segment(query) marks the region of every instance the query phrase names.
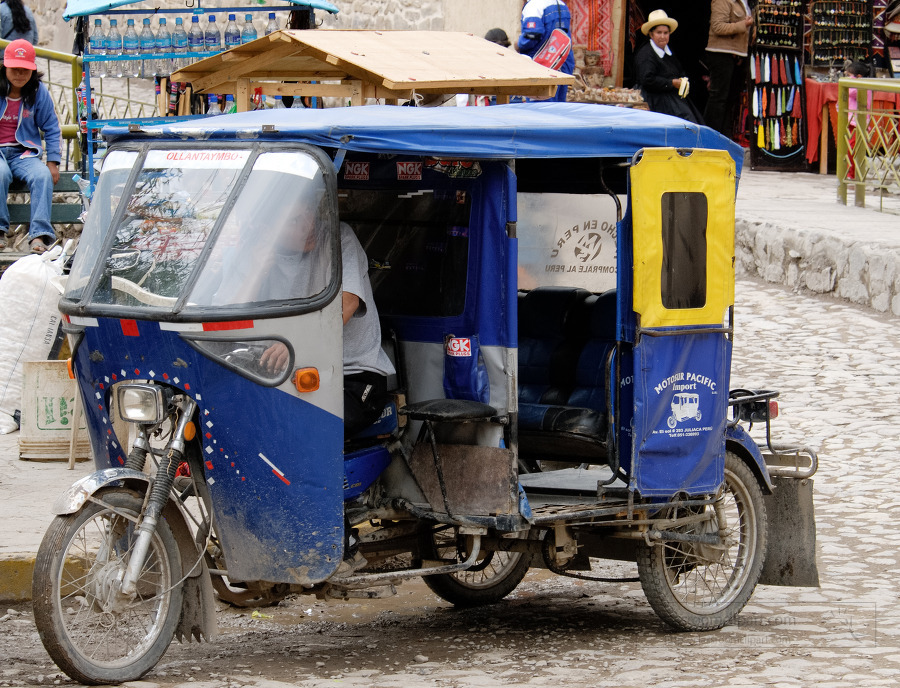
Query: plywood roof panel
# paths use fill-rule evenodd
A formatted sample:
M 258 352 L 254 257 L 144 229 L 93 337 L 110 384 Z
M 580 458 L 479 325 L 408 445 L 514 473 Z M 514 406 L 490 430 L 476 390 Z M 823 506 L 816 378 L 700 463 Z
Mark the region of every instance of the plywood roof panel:
M 172 79 L 193 82 L 196 91 L 211 90 L 239 79 L 254 81 L 359 81 L 395 95 L 402 93 L 464 93 L 550 96 L 557 85 L 572 84 L 573 77 L 546 68 L 521 55 L 471 34 L 458 32 L 400 31 L 381 31 L 283 30 L 197 62 L 175 73 Z

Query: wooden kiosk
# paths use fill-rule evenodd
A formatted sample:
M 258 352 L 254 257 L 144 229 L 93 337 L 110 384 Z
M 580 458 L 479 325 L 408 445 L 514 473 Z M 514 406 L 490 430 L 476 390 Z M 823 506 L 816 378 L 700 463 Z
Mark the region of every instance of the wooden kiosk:
M 195 93 L 233 94 L 238 112 L 251 110 L 252 95 L 332 97 L 343 99 L 350 105 L 363 105 L 367 99 L 384 99 L 389 105 L 422 96 L 426 101 L 439 95 L 462 94 L 496 96 L 498 103 L 507 103 L 512 95 L 545 99 L 553 96 L 558 86 L 574 84 L 573 77 L 536 64 L 529 58 L 469 33 L 421 31 L 282 30 L 197 62 L 173 74 L 173 81 L 191 82 Z

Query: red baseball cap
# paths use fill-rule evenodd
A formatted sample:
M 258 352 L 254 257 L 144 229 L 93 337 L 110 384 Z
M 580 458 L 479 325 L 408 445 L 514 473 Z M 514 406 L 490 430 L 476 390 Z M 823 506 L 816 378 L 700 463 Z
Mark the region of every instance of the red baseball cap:
M 3 59 L 3 66 L 9 68 L 21 68 L 33 70 L 37 69 L 35 58 L 35 47 L 25 39 L 16 39 L 8 44 L 4 50 Z

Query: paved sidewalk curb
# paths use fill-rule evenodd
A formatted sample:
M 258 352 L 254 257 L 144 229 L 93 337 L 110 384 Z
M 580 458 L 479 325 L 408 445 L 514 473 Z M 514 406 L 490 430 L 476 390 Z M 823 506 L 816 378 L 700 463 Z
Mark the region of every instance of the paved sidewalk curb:
M 0 555 L 0 602 L 15 602 L 31 600 L 32 580 L 35 561 L 35 554 L 19 553 L 17 554 Z
M 900 199 L 892 198 L 884 205 L 890 212 L 844 205 L 837 201 L 837 183 L 835 177 L 803 173 L 758 172 L 745 169 L 739 187 L 736 211 L 735 242 L 736 269 L 738 273 L 752 276 L 799 291 L 828 295 L 870 308 L 879 312 L 900 316 L 900 234 L 896 231 L 900 221 Z

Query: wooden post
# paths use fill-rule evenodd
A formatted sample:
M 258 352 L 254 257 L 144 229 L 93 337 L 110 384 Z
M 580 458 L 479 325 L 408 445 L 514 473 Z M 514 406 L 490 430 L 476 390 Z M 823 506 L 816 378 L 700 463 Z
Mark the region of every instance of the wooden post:
M 236 83 L 235 96 L 236 112 L 246 112 L 252 109 L 251 100 L 251 95 L 250 80 L 247 78 L 237 78 Z
M 614 79 L 615 87 L 620 88 L 623 86 L 624 76 L 624 49 L 626 37 L 628 20 L 628 16 L 626 0 L 600 0 L 607 1 L 612 3 L 612 17 L 613 33 L 611 44 L 614 51 L 614 63 L 612 67 L 612 75 Z

